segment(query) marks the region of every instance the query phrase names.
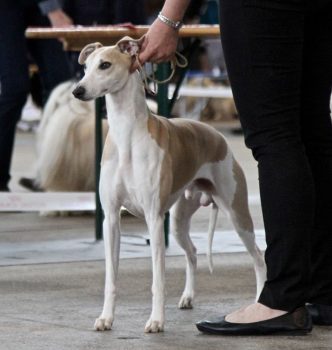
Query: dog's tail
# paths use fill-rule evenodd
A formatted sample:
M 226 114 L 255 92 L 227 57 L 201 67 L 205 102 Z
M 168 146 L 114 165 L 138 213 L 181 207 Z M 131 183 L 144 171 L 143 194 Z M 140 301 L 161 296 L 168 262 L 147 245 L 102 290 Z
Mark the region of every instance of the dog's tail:
M 212 244 L 217 220 L 218 212 L 218 207 L 213 201 L 209 220 L 208 237 L 208 247 L 207 252 L 208 264 L 210 272 L 212 275 L 213 269 L 212 250 Z

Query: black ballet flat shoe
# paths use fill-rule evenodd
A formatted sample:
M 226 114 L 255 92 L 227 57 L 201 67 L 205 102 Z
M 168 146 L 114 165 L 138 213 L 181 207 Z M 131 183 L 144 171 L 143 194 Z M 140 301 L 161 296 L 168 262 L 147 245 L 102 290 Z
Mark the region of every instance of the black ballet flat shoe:
M 233 323 L 225 321 L 225 316 L 210 320 L 203 320 L 196 323 L 197 329 L 204 333 L 218 335 L 234 335 L 232 336 L 241 335 L 305 335 L 312 330 L 312 322 L 311 317 L 308 311 L 305 307 L 301 307 L 296 309 L 296 310 L 274 318 L 262 321 L 251 323 Z
M 328 326 L 332 326 L 332 306 L 328 305 L 316 304 L 308 304 L 307 307 L 308 310 L 310 315 L 311 315 L 313 324 L 318 325 Z

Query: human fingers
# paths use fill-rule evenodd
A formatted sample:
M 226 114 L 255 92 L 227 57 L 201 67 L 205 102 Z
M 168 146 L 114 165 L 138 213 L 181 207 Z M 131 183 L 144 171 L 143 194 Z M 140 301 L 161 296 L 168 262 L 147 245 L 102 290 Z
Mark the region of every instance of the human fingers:
M 147 62 L 160 63 L 165 61 L 169 61 L 173 57 L 176 50 L 178 39 L 178 32 L 163 23 L 159 21 L 155 21 L 151 26 L 145 36 L 144 42 L 141 48 L 140 52 L 138 56 L 139 63 L 137 61 L 132 64 L 131 71 L 133 71 L 139 67 L 139 64 L 143 64 Z
M 65 13 L 61 10 L 60 9 L 56 10 L 49 12 L 48 16 L 51 23 L 52 27 L 67 27 L 72 25 L 73 23 L 72 19 Z

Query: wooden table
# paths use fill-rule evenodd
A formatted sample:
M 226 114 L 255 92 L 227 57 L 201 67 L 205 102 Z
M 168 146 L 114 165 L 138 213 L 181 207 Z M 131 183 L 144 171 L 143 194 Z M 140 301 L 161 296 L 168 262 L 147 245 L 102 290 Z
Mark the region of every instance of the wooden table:
M 48 39 L 53 38 L 57 39 L 61 38 L 63 42 L 65 50 L 72 51 L 80 51 L 86 44 L 97 41 L 105 45 L 112 45 L 124 36 L 129 36 L 133 38 L 139 38 L 146 33 L 150 26 L 94 26 L 90 27 L 86 26 L 72 26 L 74 27 L 62 28 L 28 28 L 26 32 L 26 37 L 30 39 Z M 184 25 L 179 32 L 179 36 L 185 38 L 196 38 L 219 37 L 220 33 L 218 25 Z
M 86 45 L 93 42 L 99 42 L 105 45 L 112 45 L 125 36 L 129 36 L 135 39 L 139 38 L 145 34 L 150 26 L 115 26 L 111 25 L 109 26 L 74 26 L 66 28 L 53 28 L 49 27 L 41 28 L 33 28 L 31 27 L 26 30 L 26 37 L 29 39 L 61 39 L 65 51 L 79 51 Z M 185 25 L 179 31 L 180 38 L 195 38 L 197 43 L 197 39 L 204 38 L 216 38 L 220 36 L 219 25 Z M 158 94 L 157 98 L 158 104 L 158 114 L 168 117 L 176 97 L 176 95 L 184 77 L 186 70 L 183 70 L 173 97 L 170 103 L 168 101 L 168 88 L 167 84 L 158 86 Z M 96 184 L 99 184 L 100 167 L 100 163 L 102 151 L 101 130 L 101 99 L 96 99 Z M 96 240 L 102 239 L 102 213 L 98 190 L 96 190 Z M 158 68 L 158 78 L 163 81 L 168 75 L 168 64 L 161 64 Z M 165 235 L 166 245 L 168 245 L 168 215 L 165 220 Z

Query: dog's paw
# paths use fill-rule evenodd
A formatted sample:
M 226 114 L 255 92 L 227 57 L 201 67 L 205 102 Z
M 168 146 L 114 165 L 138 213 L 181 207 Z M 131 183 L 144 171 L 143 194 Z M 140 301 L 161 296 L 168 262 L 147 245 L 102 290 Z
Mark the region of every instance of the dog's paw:
M 178 308 L 181 309 L 192 309 L 193 307 L 193 297 L 185 295 L 183 295 L 180 300 L 178 304 Z
M 164 322 L 163 322 L 156 320 L 149 319 L 145 326 L 145 330 L 144 328 L 145 333 L 154 333 L 163 332 L 164 328 Z
M 111 330 L 113 322 L 113 318 L 97 318 L 94 325 L 94 329 L 97 331 L 100 331 Z

